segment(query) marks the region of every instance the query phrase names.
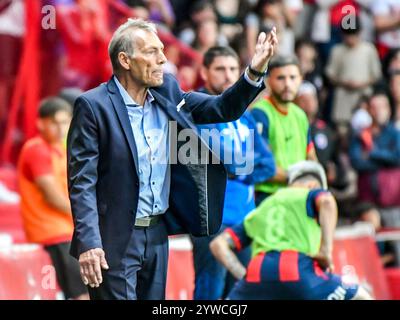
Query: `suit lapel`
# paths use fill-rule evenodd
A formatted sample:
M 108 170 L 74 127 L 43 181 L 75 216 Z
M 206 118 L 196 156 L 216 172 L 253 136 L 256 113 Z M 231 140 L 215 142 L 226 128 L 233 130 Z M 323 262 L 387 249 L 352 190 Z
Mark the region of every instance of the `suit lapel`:
M 186 118 L 183 114 L 177 111 L 175 106 L 168 100 L 155 90 L 154 89 L 150 89 L 150 91 L 153 96 L 157 102 L 158 104 L 162 109 L 168 116 L 169 118 L 177 121 L 181 127 L 185 128 L 189 128 L 194 129 L 197 133 L 196 127 L 188 120 Z
M 137 149 L 127 111 L 121 95 L 119 93 L 115 83 L 112 78 L 107 85 L 110 96 L 109 94 L 113 106 L 116 112 L 118 117 L 124 133 L 129 145 L 134 162 L 135 164 L 137 174 L 138 172 L 138 154 Z
M 137 149 L 127 111 L 121 95 L 120 96 L 117 86 L 112 78 L 107 84 L 108 89 L 110 98 L 114 109 L 117 115 L 123 130 L 125 136 L 128 142 L 135 165 L 137 173 L 138 171 L 138 154 Z M 150 91 L 157 103 L 167 115 L 170 119 L 174 120 L 183 128 L 188 128 L 192 129 L 197 133 L 197 129 L 193 123 L 186 118 L 183 113 L 177 111 L 175 106 L 170 101 L 163 97 L 160 93 L 153 89 L 150 89 Z

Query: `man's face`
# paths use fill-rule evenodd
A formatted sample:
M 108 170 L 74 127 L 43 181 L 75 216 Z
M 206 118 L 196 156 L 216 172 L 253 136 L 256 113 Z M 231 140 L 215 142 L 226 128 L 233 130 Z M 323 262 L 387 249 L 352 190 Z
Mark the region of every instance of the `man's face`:
M 238 80 L 240 73 L 239 67 L 239 63 L 235 57 L 229 56 L 217 56 L 213 61 L 208 68 L 203 67 L 202 71 L 202 75 L 203 79 L 206 83 L 206 88 L 213 94 L 220 94 L 224 91 L 230 87 Z
M 200 22 L 199 26 L 197 30 L 197 41 L 200 47 L 204 47 L 209 48 L 217 44 L 218 40 L 218 25 L 216 21 L 214 20 L 205 20 L 207 21 Z
M 355 46 L 359 43 L 359 39 L 360 39 L 358 34 L 347 34 L 343 36 L 343 40 L 346 45 L 350 47 L 354 47 Z
M 318 111 L 318 100 L 316 96 L 314 94 L 310 93 L 305 93 L 301 95 L 300 95 L 296 98 L 296 102 L 299 107 L 304 110 L 308 117 L 315 117 Z
M 378 95 L 373 97 L 372 97 L 369 102 L 369 111 L 372 118 L 375 123 L 379 125 L 383 125 L 387 124 L 390 119 L 391 112 L 388 98 L 384 95 Z
M 65 138 L 67 134 L 69 127 L 71 119 L 71 114 L 66 111 L 57 111 L 53 117 L 41 118 L 38 121 L 38 126 L 40 133 L 45 140 L 50 143 L 61 143 Z
M 155 87 L 163 84 L 163 66 L 167 61 L 163 51 L 164 50 L 164 46 L 156 34 L 152 32 L 138 29 L 133 32 L 135 32 L 134 41 L 134 53 L 130 60 L 129 64 L 130 68 L 129 72 L 134 80 L 142 86 L 147 87 Z
M 275 68 L 271 71 L 267 80 L 273 97 L 282 103 L 292 102 L 295 98 L 302 80 L 299 68 L 295 65 L 288 65 L 281 67 Z
M 314 48 L 311 46 L 307 45 L 303 45 L 303 46 L 299 48 L 297 54 L 303 73 L 311 72 L 315 67 L 316 52 Z

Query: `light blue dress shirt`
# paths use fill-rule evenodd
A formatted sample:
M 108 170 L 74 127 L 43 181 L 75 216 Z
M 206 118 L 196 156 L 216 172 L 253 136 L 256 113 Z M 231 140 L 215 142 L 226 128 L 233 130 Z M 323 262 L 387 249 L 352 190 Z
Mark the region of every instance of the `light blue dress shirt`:
M 113 78 L 122 97 L 127 110 L 137 150 L 138 168 L 140 184 L 139 191 L 139 198 L 136 216 L 138 218 L 147 217 L 162 214 L 166 212 L 169 206 L 170 179 L 169 152 L 169 120 L 167 116 L 157 104 L 149 90 L 143 107 L 135 102 L 115 76 Z M 260 86 L 263 80 L 256 81 L 252 81 L 245 71 L 244 78 L 253 86 Z
M 157 104 L 149 90 L 143 107 L 133 100 L 115 76 L 113 77 L 126 106 L 137 150 L 138 168 L 140 184 L 139 191 L 139 198 L 136 216 L 138 218 L 152 216 L 165 213 L 169 205 L 170 179 L 170 169 L 168 163 L 169 158 L 168 123 L 168 117 Z

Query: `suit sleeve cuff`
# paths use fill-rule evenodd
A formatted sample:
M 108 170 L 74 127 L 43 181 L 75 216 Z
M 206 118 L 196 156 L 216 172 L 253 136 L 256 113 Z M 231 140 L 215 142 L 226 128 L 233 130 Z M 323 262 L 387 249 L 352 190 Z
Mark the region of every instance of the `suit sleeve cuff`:
M 264 78 L 262 77 L 257 81 L 251 80 L 249 76 L 248 75 L 248 70 L 246 69 L 244 73 L 244 77 L 247 82 L 251 85 L 255 87 L 260 87 L 262 85 Z

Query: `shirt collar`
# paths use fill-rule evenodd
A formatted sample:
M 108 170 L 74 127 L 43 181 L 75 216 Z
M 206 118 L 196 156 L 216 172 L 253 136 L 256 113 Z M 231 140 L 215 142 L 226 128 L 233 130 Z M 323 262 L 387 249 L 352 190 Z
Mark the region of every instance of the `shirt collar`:
M 133 99 L 128 93 L 119 81 L 115 75 L 113 78 L 122 97 L 125 105 L 128 106 L 139 106 L 139 104 L 135 101 Z M 153 96 L 149 90 L 147 90 L 146 101 L 146 102 L 150 103 L 154 101 L 154 97 Z

